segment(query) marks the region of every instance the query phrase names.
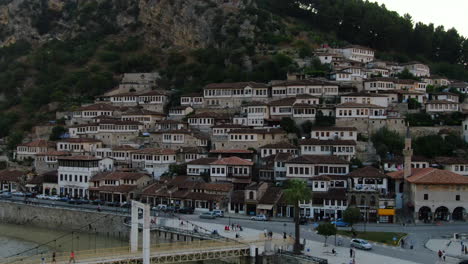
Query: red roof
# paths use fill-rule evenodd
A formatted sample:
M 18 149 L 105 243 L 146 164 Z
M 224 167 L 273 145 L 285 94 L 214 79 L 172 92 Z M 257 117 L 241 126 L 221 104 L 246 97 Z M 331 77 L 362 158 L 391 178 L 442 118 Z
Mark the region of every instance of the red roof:
M 216 150 L 211 150 L 210 153 L 223 154 L 252 154 L 253 152 L 252 150 L 238 149 L 220 149 Z
M 15 182 L 19 182 L 21 178 L 25 173 L 26 172 L 15 170 L 9 170 L 5 169 L 0 171 L 0 181 Z
M 237 157 L 234 156 L 234 157 L 223 158 L 211 163 L 210 165 L 231 165 L 248 166 L 252 166 L 254 163 L 250 161 Z
M 416 184 L 439 185 L 468 185 L 468 177 L 463 176 L 446 170 L 442 170 L 433 168 L 412 168 L 411 172 L 411 176 L 407 180 L 408 182 Z M 386 174 L 394 179 L 403 179 L 404 171 L 399 171 L 393 172 Z
M 132 153 L 137 154 L 144 154 L 161 155 L 174 155 L 176 154 L 176 150 L 169 149 L 155 148 L 145 148 L 147 149 L 143 149 L 132 152 Z
M 56 143 L 45 140 L 39 139 L 41 140 L 35 140 L 31 142 L 23 144 L 18 145 L 20 146 L 33 147 L 55 147 L 55 144 Z

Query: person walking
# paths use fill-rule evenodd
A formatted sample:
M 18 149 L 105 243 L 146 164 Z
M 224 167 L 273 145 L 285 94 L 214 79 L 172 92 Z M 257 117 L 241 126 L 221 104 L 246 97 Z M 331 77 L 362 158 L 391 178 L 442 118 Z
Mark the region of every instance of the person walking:
M 354 257 L 353 256 L 353 250 L 351 247 L 349 252 L 350 254 L 350 258 Z
M 266 238 L 268 234 L 268 233 L 267 229 L 264 229 L 264 237 Z
M 440 249 L 438 252 L 439 259 L 443 258 L 442 257 L 442 252 Z
M 446 259 L 446 255 L 445 251 L 446 250 L 442 251 L 442 256 L 444 263 Z
M 46 264 L 45 259 L 45 257 L 43 256 L 41 256 L 41 264 Z
M 69 264 L 72 263 L 72 260 L 74 264 L 75 262 L 76 264 L 75 255 L 74 251 L 71 251 L 70 255 Z
M 56 254 L 55 250 L 52 254 L 52 263 L 55 264 L 56 264 Z

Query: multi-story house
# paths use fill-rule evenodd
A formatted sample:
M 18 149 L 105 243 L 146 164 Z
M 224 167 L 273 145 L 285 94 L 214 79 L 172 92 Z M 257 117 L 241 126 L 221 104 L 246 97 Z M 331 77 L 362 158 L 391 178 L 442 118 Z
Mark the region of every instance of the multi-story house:
M 99 117 L 120 117 L 120 113 L 124 110 L 120 107 L 105 103 L 98 103 L 90 105 L 84 106 L 79 108 L 73 112 L 72 120 L 71 124 L 78 124 L 89 123 L 95 121 L 92 119 Z
M 119 168 L 124 168 L 131 167 L 131 156 L 132 152 L 136 151 L 138 149 L 134 147 L 129 145 L 120 145 L 122 146 L 118 146 L 111 148 L 100 148 L 96 149 L 95 154 L 96 157 L 103 158 L 110 158 L 114 159 L 115 163 L 115 166 Z
M 375 51 L 372 49 L 367 47 L 356 45 L 350 45 L 343 48 L 336 50 L 339 52 L 347 59 L 354 61 L 365 63 L 366 63 L 370 62 L 374 60 L 374 55 Z
M 204 87 L 204 99 L 205 107 L 214 108 L 236 108 L 241 106 L 244 101 L 267 101 L 269 97 L 269 87 L 265 84 L 261 83 L 249 82 L 239 82 L 235 83 L 217 83 L 209 84 Z
M 177 151 L 172 149 L 150 148 L 145 149 L 137 150 L 133 152 L 131 156 L 132 162 L 132 167 L 142 169 L 146 171 L 155 179 L 159 179 L 161 175 L 168 171 L 171 164 L 177 164 L 176 157 Z
M 448 78 L 440 76 L 435 75 L 431 75 L 433 76 L 421 78 L 421 79 L 429 85 L 431 85 L 435 87 L 449 86 L 451 82 L 450 81 Z
M 386 77 L 374 77 L 376 78 L 371 78 L 364 81 L 364 90 L 370 92 L 394 90 L 396 89 L 395 83 L 395 79 Z
M 34 168 L 36 172 L 36 173 L 40 174 L 59 169 L 58 168 L 58 158 L 64 156 L 70 156 L 71 154 L 70 152 L 64 151 L 46 151 L 48 152 L 43 152 L 36 154 L 36 157 L 34 161 Z
M 0 170 L 0 190 L 2 191 L 9 192 L 13 192 L 19 190 L 18 188 L 21 183 L 27 178 L 26 173 L 27 172 L 17 170 L 13 170 L 5 169 L 4 170 Z
M 218 160 L 218 158 L 208 157 L 204 157 L 206 158 L 201 158 L 187 162 L 187 175 L 190 176 L 195 176 L 210 175 L 210 164 Z
M 336 219 L 341 218 L 343 212 L 347 207 L 347 199 L 346 194 L 347 182 L 347 178 L 341 175 L 322 175 L 320 176 L 316 176 L 311 179 L 312 183 L 312 196 L 310 200 L 307 200 L 300 203 L 300 215 L 308 218 L 312 218 L 316 221 Z
M 161 90 L 152 90 L 152 91 L 140 93 L 135 92 L 131 92 L 118 94 L 110 95 L 110 101 L 113 105 L 122 106 L 140 106 L 147 110 L 159 112 L 164 112 L 164 106 L 168 103 L 169 94 L 167 91 Z
M 457 103 L 459 102 L 459 96 L 456 94 L 448 92 L 440 92 L 436 93 L 431 93 L 431 99 L 434 100 L 444 100 Z
M 128 91 L 126 92 L 133 90 L 138 92 L 152 89 L 156 86 L 156 82 L 159 77 L 158 73 L 152 72 L 154 73 L 124 73 L 123 77 L 119 85 L 119 89 L 121 90 Z
M 351 102 L 356 103 L 369 104 L 378 105 L 382 107 L 388 107 L 389 103 L 389 99 L 387 95 L 374 93 L 359 92 L 357 93 L 353 93 L 345 94 L 340 97 L 341 99 L 341 103 L 346 103 Z
M 431 114 L 445 113 L 450 112 L 456 112 L 460 111 L 459 104 L 458 102 L 454 102 L 445 100 L 431 100 L 426 102 L 425 106 L 426 112 L 430 113 Z
M 274 120 L 280 120 L 285 117 L 292 117 L 293 111 L 293 107 L 296 100 L 296 99 L 292 97 L 290 98 L 284 98 L 272 101 L 268 104 L 269 108 L 270 118 Z
M 226 123 L 230 122 L 230 116 L 223 114 L 212 112 L 200 112 L 202 113 L 197 113 L 193 114 L 188 117 L 188 123 L 190 127 L 198 129 L 202 131 L 210 131 L 212 126 L 218 124 Z
M 122 121 L 132 121 L 141 123 L 144 125 L 144 129 L 149 129 L 154 127 L 156 122 L 162 120 L 166 117 L 166 115 L 162 113 L 151 111 L 139 108 L 140 109 L 133 110 L 123 113 L 122 113 L 121 117 Z
M 58 180 L 59 192 L 61 196 L 77 197 L 82 198 L 89 198 L 89 180 L 98 173 L 104 171 L 113 171 L 113 160 L 108 158 L 102 159 L 91 156 L 63 156 L 58 158 Z
M 179 151 L 178 155 L 177 160 L 183 163 L 189 162 L 196 159 L 203 158 L 208 156 L 206 149 L 202 147 L 182 147 Z
M 140 132 L 142 132 L 144 128 L 144 124 L 136 121 L 124 120 L 109 119 L 105 119 L 100 121 L 97 123 L 93 123 L 81 125 L 73 126 L 69 128 L 69 131 L 71 139 L 80 137 L 92 139 L 101 140 L 103 144 L 111 146 L 117 146 L 123 144 L 127 144 L 134 139 L 139 136 Z
M 223 158 L 210 163 L 210 177 L 212 182 L 218 182 L 216 181 L 225 182 L 232 182 L 236 186 L 245 186 L 251 182 L 252 178 L 252 168 L 254 164 L 252 161 L 242 159 L 238 157 L 232 156 L 234 157 Z
M 401 64 L 399 65 L 403 66 L 403 69 L 407 69 L 410 73 L 417 77 L 426 77 L 430 76 L 430 70 L 429 66 L 419 62 L 413 61 L 414 62 L 410 62 Z
M 89 197 L 92 199 L 98 199 L 103 201 L 123 203 L 135 198 L 135 191 L 148 185 L 152 178 L 148 175 L 143 173 L 119 171 L 115 171 L 111 172 L 102 172 L 95 175 L 89 180 Z
M 176 150 L 185 147 L 208 147 L 210 138 L 208 134 L 194 129 L 189 130 L 187 129 L 180 129 L 176 130 L 167 130 L 151 132 L 150 135 L 151 141 L 154 146 L 161 148 L 167 148 Z
M 168 118 L 172 120 L 180 120 L 184 118 L 191 113 L 194 112 L 194 108 L 192 106 L 182 105 L 180 106 L 174 106 L 169 109 Z
M 190 106 L 193 108 L 200 108 L 204 106 L 204 99 L 203 94 L 194 93 L 192 94 L 185 94 L 180 97 L 180 102 L 181 106 Z
M 175 120 L 161 120 L 156 123 L 154 132 L 155 131 L 164 131 L 175 130 L 188 129 L 188 125 L 187 122 Z
M 29 158 L 30 159 L 35 159 L 37 154 L 40 153 L 51 151 L 55 150 L 55 143 L 50 141 L 44 140 L 39 139 L 28 143 L 20 144 L 16 147 L 15 159 L 21 161 Z
M 290 143 L 285 141 L 286 142 L 281 142 L 269 144 L 260 147 L 259 149 L 260 157 L 264 158 L 268 156 L 275 155 L 278 153 L 292 153 L 293 155 L 297 155 L 299 151 L 298 152 L 299 148 L 298 147 Z
M 262 146 L 269 144 L 286 141 L 287 139 L 287 133 L 283 130 L 279 128 L 265 128 L 261 129 L 235 129 L 228 131 L 228 138 L 212 138 L 212 149 L 247 149 L 249 148 L 258 149 Z
M 365 167 L 355 170 L 347 175 L 350 181 L 347 195 L 348 197 L 348 204 L 351 206 L 355 206 L 359 208 L 363 219 L 367 222 L 374 222 L 379 221 L 379 202 L 380 198 L 385 199 L 392 196 L 389 192 L 389 177 L 377 168 L 371 167 Z M 384 222 L 394 222 L 393 218 L 395 214 L 387 214 L 384 216 L 385 220 Z
M 329 174 L 344 175 L 348 174 L 349 170 L 349 162 L 341 158 L 334 156 L 310 155 L 302 155 L 298 157 L 291 159 L 286 162 L 286 168 L 287 172 L 286 175 L 287 179 L 298 179 L 308 181 L 310 182 L 313 176 L 325 175 Z
M 356 141 L 357 139 L 357 135 L 358 133 L 356 128 L 354 127 L 313 127 L 311 131 L 311 138 L 315 139 L 326 140 L 330 139 L 335 140 L 335 139 L 348 140 L 352 140 Z
M 323 80 L 319 79 L 310 79 L 306 80 L 288 81 L 274 83 L 272 86 L 272 96 L 274 99 L 278 98 L 291 97 L 295 97 L 299 95 L 306 94 L 315 96 L 320 97 L 333 97 L 338 96 L 338 84 Z
M 336 106 L 336 119 L 354 119 L 358 118 L 363 119 L 386 119 L 387 117 L 386 112 L 386 108 L 379 105 L 370 104 L 364 103 L 366 104 L 359 103 L 350 102 L 346 103 L 343 103 Z
M 281 182 L 287 180 L 286 175 L 286 169 L 285 162 L 286 162 L 297 155 L 290 152 L 278 152 L 269 156 L 263 157 L 260 161 L 260 165 L 258 168 L 258 176 L 261 181 L 274 182 Z
M 356 156 L 356 141 L 352 140 L 330 140 L 308 139 L 304 139 L 300 140 L 299 144 L 301 151 L 301 155 L 332 155 L 343 158 L 345 160 L 349 161 Z
M 468 159 L 463 158 L 451 157 L 436 157 L 435 159 L 435 163 L 439 164 L 443 169 L 452 172 L 465 176 L 468 176 Z
M 88 138 L 69 138 L 67 139 L 62 139 L 57 141 L 57 150 L 60 151 L 65 151 L 70 152 L 74 154 L 87 155 L 94 154 L 98 148 L 102 148 L 102 141 L 96 139 Z
M 265 119 L 269 119 L 270 117 L 268 104 L 264 102 L 253 101 L 243 104 L 241 107 L 241 111 L 239 115 L 233 117 L 233 123 L 242 125 L 258 127 L 262 127 L 265 123 Z
M 464 94 L 468 94 L 468 84 L 467 82 L 459 81 L 453 81 L 450 85 L 450 87 L 454 88 L 459 92 Z

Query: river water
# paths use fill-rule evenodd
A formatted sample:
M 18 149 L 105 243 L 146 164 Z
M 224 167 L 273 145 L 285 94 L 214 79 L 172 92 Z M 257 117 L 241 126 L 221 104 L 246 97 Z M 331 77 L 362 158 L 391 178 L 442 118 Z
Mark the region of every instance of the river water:
M 50 254 L 54 251 L 59 252 L 64 252 L 84 250 L 91 250 L 99 248 L 118 247 L 128 246 L 128 240 L 121 240 L 96 233 L 92 234 L 82 233 L 74 233 L 54 230 L 28 226 L 0 223 L 0 259 L 18 254 L 22 256 L 41 254 L 39 253 Z

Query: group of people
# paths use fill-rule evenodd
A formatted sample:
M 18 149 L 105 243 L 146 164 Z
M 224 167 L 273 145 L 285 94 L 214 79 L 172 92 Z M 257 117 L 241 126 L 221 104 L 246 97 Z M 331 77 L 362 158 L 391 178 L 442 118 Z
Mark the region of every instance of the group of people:
M 242 226 L 240 224 L 236 224 L 232 223 L 231 225 L 226 225 L 224 228 L 224 229 L 226 232 L 231 231 L 235 231 L 235 232 L 239 231 L 243 231 Z
M 271 231 L 266 230 L 268 229 L 264 229 L 264 237 L 270 239 L 272 239 L 273 235 L 273 232 Z
M 444 262 L 446 259 L 446 254 L 445 250 L 440 250 L 439 249 L 438 254 L 439 259 L 443 259 Z

